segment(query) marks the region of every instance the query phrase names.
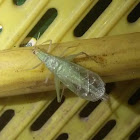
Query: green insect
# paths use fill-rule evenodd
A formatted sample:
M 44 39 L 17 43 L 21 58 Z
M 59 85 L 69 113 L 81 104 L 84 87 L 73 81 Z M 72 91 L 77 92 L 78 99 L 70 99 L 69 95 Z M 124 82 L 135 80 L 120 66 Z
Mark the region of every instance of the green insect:
M 82 52 L 74 55 L 69 56 L 66 58 L 62 58 L 55 56 L 49 54 L 44 52 L 39 49 L 34 49 L 33 52 L 46 66 L 54 75 L 55 77 L 55 86 L 57 94 L 57 101 L 60 102 L 61 102 L 62 94 L 64 93 L 60 93 L 60 86 L 61 82 L 69 89 L 80 97 L 82 98 L 93 102 L 102 99 L 106 99 L 107 95 L 105 93 L 105 85 L 99 75 L 81 66 L 71 62 L 73 59 L 79 55 L 84 54 L 86 54 Z M 50 45 L 51 47 L 51 42 Z

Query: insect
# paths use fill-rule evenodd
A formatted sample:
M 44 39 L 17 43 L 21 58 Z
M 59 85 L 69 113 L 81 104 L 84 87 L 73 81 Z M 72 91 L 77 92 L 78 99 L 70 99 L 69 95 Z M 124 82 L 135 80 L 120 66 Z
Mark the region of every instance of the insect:
M 33 52 L 46 66 L 54 75 L 55 85 L 57 96 L 57 101 L 60 102 L 61 102 L 61 100 L 63 93 L 60 93 L 60 88 L 61 82 L 69 89 L 80 97 L 87 100 L 92 101 L 96 101 L 100 99 L 106 99 L 107 95 L 105 93 L 105 85 L 99 75 L 83 67 L 72 62 L 71 61 L 76 57 L 79 55 L 84 54 L 83 52 L 69 56 L 65 58 L 63 58 L 56 56 L 51 55 L 48 53 L 44 52 L 37 48 L 36 47 L 33 51 Z M 51 47 L 51 42 L 50 45 Z

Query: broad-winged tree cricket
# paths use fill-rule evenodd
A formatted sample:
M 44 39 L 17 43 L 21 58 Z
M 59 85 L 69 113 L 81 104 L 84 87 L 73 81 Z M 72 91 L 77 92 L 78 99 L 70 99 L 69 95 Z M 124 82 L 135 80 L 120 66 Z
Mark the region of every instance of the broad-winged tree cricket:
M 93 102 L 102 99 L 106 99 L 107 97 L 107 95 L 105 93 L 105 84 L 98 74 L 91 71 L 79 65 L 72 62 L 71 61 L 76 57 L 79 55 L 86 54 L 87 53 L 81 52 L 77 54 L 71 55 L 65 58 L 57 57 L 59 56 L 54 56 L 48 53 L 41 51 L 37 46 L 33 46 L 35 47 L 33 51 L 34 54 L 39 58 L 54 75 L 55 85 L 57 96 L 57 101 L 60 102 L 63 94 L 63 93 L 64 92 L 60 93 L 60 86 L 61 82 L 69 89 L 80 97 L 82 98 Z M 49 40 L 50 42 L 49 48 L 48 51 L 50 48 L 52 43 L 53 42 Z M 33 68 L 33 69 L 37 67 L 38 65 Z

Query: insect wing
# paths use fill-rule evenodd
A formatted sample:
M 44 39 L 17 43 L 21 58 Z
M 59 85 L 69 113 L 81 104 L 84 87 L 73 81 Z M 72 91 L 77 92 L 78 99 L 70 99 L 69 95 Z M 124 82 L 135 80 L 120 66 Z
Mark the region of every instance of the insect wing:
M 68 87 L 69 89 L 82 98 L 83 98 L 90 101 L 96 101 L 100 99 L 104 96 L 105 92 L 105 85 L 100 76 L 93 72 L 80 66 L 73 63 L 71 63 L 71 67 L 70 65 L 68 72 L 67 70 L 67 75 L 65 72 L 65 75 L 59 77 L 62 83 Z

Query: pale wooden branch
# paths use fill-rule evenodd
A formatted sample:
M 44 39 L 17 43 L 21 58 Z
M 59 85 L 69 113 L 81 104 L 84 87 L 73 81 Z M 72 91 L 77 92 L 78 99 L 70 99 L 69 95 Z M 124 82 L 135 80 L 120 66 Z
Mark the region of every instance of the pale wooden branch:
M 132 34 L 122 35 L 116 36 L 99 38 L 95 39 L 81 40 L 77 40 L 73 42 L 69 42 L 57 44 L 52 44 L 51 54 L 59 56 L 63 51 L 65 56 L 78 53 L 80 52 L 84 52 L 90 56 L 82 55 L 75 59 L 75 63 L 76 63 L 99 74 L 103 79 L 106 83 L 109 82 L 113 82 L 127 80 L 136 79 L 140 78 L 140 33 L 134 33 Z M 28 48 L 18 48 L 11 50 L 0 51 L 0 97 L 6 96 L 10 96 L 14 95 L 23 94 L 53 90 L 54 90 L 53 76 L 49 76 L 50 74 L 49 70 L 43 64 L 35 69 L 29 70 L 41 61 L 32 53 L 32 47 Z M 43 46 L 37 46 L 45 51 L 46 51 L 49 45 Z M 50 77 L 47 84 L 45 84 L 45 80 L 48 76 Z

